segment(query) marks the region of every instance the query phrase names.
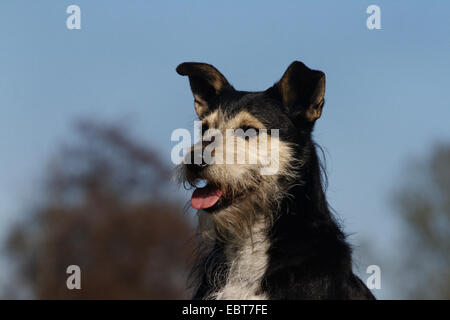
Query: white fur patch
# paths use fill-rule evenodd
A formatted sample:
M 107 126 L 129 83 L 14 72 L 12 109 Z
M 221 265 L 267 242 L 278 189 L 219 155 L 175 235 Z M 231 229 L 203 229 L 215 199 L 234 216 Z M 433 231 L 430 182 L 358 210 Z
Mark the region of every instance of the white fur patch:
M 225 251 L 229 265 L 229 273 L 225 286 L 211 295 L 210 299 L 225 300 L 263 300 L 268 298 L 264 293 L 260 293 L 262 278 L 266 270 L 268 262 L 268 257 L 267 252 L 270 243 L 267 238 L 265 224 L 261 222 L 257 222 L 252 229 L 252 237 L 248 237 L 239 248 L 229 246 Z

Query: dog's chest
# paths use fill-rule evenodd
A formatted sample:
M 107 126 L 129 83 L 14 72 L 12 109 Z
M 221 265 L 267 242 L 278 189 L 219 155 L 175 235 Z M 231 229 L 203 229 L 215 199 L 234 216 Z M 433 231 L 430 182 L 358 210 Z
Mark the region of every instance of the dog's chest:
M 217 299 L 232 300 L 248 299 L 252 300 L 268 299 L 261 289 L 261 282 L 266 270 L 268 262 L 268 257 L 267 252 L 270 243 L 266 235 L 265 230 L 262 225 L 258 224 L 253 227 L 252 237 L 245 240 L 240 248 L 227 248 L 225 252 L 228 260 L 229 270 L 227 280 L 223 287 L 213 294 L 213 298 Z

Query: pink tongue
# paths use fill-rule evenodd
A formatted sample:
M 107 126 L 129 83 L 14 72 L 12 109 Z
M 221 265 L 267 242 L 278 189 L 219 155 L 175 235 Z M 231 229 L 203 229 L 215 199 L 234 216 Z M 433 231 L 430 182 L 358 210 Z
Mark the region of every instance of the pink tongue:
M 198 209 L 203 209 L 211 207 L 215 204 L 216 204 L 222 195 L 222 191 L 216 187 L 212 186 L 206 186 L 202 188 L 198 188 L 193 192 L 191 200 L 191 204 L 193 208 Z

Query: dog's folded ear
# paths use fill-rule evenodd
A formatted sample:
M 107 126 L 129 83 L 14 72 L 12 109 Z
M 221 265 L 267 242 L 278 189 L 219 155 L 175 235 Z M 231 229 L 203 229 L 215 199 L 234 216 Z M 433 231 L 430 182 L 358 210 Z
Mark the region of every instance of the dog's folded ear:
M 189 77 L 190 84 L 194 97 L 194 105 L 198 116 L 201 117 L 208 109 L 217 100 L 221 93 L 228 89 L 232 89 L 232 87 L 221 73 L 213 66 L 205 63 L 186 62 L 179 65 L 176 69 L 178 74 Z
M 283 106 L 290 116 L 296 121 L 302 120 L 312 124 L 321 116 L 322 110 L 324 104 L 325 84 L 325 74 L 320 71 L 310 69 L 303 63 L 298 61 L 294 61 L 285 72 L 280 81 L 268 90 L 282 101 Z

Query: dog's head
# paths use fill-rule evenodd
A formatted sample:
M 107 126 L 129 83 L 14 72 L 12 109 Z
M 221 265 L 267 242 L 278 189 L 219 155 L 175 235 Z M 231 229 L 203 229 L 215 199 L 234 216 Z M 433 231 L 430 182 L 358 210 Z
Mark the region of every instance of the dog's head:
M 194 105 L 202 127 L 202 139 L 192 147 L 183 164 L 179 166 L 181 180 L 195 187 L 202 180 L 207 186 L 195 189 L 191 202 L 193 207 L 202 211 L 201 216 L 206 219 L 207 226 L 212 227 L 216 237 L 229 239 L 244 236 L 258 217 L 272 217 L 281 199 L 289 194 L 289 189 L 292 184 L 301 181 L 299 174 L 302 163 L 302 145 L 310 141 L 310 134 L 316 120 L 320 117 L 324 103 L 325 77 L 323 72 L 310 69 L 302 63 L 296 61 L 289 66 L 279 82 L 267 90 L 260 92 L 247 92 L 235 90 L 218 70 L 210 64 L 188 62 L 180 64 L 176 69 L 179 74 L 188 76 L 194 97 Z

